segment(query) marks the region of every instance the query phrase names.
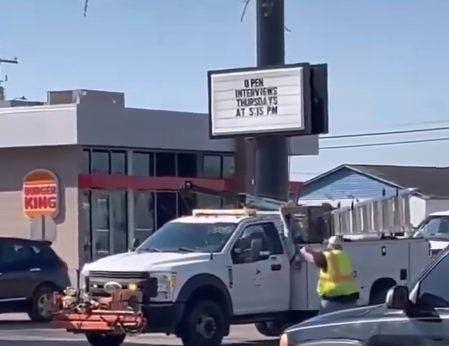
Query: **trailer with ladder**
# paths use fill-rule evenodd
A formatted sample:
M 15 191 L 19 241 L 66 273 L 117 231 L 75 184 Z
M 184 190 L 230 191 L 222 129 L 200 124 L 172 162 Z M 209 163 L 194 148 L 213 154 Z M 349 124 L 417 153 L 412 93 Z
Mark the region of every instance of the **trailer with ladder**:
M 316 267 L 304 261 L 298 250 L 306 246 L 318 251 L 324 249 L 323 241 L 333 234 L 343 237 L 343 247 L 352 259 L 355 277 L 360 290 L 359 305 L 382 303 L 388 290 L 396 284 L 407 285 L 430 261 L 428 240 L 421 238 L 407 237 L 410 230 L 405 200 L 409 197 L 404 194 L 367 203 L 355 204 L 348 208 L 333 209 L 330 205 L 309 206 L 239 193 L 235 209 L 194 209 L 191 214 L 168 222 L 132 252 L 110 256 L 85 265 L 82 272 L 85 285 L 81 292 L 72 292 L 70 310 L 61 310 L 54 324 L 58 327 L 64 326 L 70 332 L 86 334 L 90 343 L 95 346 L 105 343 L 118 346 L 127 334 L 144 333 L 164 333 L 177 335 L 186 346 L 218 346 L 230 330 L 230 325 L 253 323 L 263 335 L 278 336 L 288 326 L 305 320 L 316 315 L 320 304 L 320 299 L 316 291 L 318 275 Z M 136 315 L 130 328 L 125 325 L 101 324 L 102 316 L 119 321 L 130 315 L 129 311 L 110 311 L 109 307 L 98 303 L 109 291 L 111 287 L 121 288 L 128 295 L 135 291 L 141 308 L 129 307 Z M 95 323 L 77 323 L 76 303 L 81 304 L 84 318 L 93 314 Z M 188 185 L 185 192 L 205 193 L 209 192 Z M 90 311 L 86 306 L 94 306 L 95 310 Z

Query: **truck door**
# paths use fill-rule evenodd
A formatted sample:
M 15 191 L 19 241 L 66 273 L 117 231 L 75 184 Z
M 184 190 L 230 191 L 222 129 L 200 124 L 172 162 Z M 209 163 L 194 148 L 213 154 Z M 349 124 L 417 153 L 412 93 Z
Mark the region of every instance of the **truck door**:
M 290 262 L 287 254 L 282 244 L 278 230 L 272 222 L 267 222 L 259 224 L 262 228 L 267 242 L 263 244 L 269 253 L 269 259 L 261 262 L 266 273 L 266 297 L 267 301 L 272 301 L 272 311 L 288 311 L 290 304 L 290 297 L 291 277 Z
M 269 222 L 248 225 L 244 230 L 238 240 L 237 240 L 231 253 L 232 259 L 233 284 L 232 293 L 235 314 L 248 314 L 281 311 L 288 311 L 290 292 L 290 274 L 288 257 L 285 253 L 276 228 L 273 223 Z M 258 258 L 254 258 L 251 254 L 251 245 L 252 241 L 257 239 L 261 240 L 263 245 Z

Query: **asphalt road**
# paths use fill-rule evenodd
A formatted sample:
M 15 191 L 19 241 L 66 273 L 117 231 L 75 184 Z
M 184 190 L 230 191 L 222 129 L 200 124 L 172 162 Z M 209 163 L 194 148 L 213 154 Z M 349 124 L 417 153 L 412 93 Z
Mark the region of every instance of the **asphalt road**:
M 83 336 L 70 334 L 62 330 L 54 330 L 49 328 L 44 324 L 36 324 L 29 321 L 26 315 L 22 314 L 5 314 L 0 316 L 0 346 L 84 346 L 89 345 Z M 224 345 L 243 346 L 275 346 L 279 343 L 276 339 L 272 339 L 261 336 L 252 325 L 233 326 L 230 336 L 224 341 Z M 149 336 L 128 337 L 124 345 L 133 346 L 145 345 L 162 346 L 181 345 L 180 341 L 174 337 L 168 337 L 162 334 L 157 334 Z

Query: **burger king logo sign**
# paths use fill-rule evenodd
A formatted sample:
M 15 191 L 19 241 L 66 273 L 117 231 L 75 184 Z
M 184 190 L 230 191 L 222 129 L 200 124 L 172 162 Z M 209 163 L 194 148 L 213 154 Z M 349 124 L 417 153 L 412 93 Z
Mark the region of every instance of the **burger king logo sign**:
M 25 215 L 29 218 L 33 218 L 37 216 L 48 216 L 55 219 L 59 212 L 59 182 L 57 176 L 51 171 L 44 169 L 39 169 L 31 172 L 26 175 L 23 182 L 23 207 Z

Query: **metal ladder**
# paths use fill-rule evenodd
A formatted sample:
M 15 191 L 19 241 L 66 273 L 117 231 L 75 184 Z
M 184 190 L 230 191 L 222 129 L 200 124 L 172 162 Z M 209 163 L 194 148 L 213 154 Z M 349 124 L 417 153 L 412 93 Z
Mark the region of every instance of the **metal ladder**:
M 408 190 L 406 191 L 398 192 L 393 196 L 387 196 L 358 203 L 356 203 L 349 207 L 344 207 L 330 212 L 333 231 L 335 235 L 380 235 L 400 233 L 408 234 L 414 230 L 410 220 L 410 199 L 413 195 L 413 191 Z
M 283 207 L 288 204 L 288 202 L 271 198 L 261 197 L 256 196 L 244 193 L 239 193 L 238 195 L 240 203 L 244 206 L 248 208 L 253 208 L 261 210 L 270 211 L 279 211 Z
M 293 201 L 289 202 L 270 198 L 260 197 L 248 194 L 239 194 L 240 202 L 244 207 L 257 209 L 259 215 L 268 214 L 275 214 L 279 215 L 279 224 L 276 222 L 278 228 L 283 230 L 284 236 L 300 236 L 304 239 L 310 239 L 311 236 L 307 226 L 308 220 L 307 222 L 309 211 L 315 207 L 312 207 L 300 205 Z

